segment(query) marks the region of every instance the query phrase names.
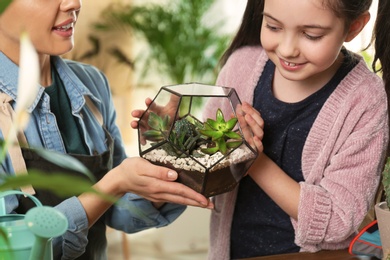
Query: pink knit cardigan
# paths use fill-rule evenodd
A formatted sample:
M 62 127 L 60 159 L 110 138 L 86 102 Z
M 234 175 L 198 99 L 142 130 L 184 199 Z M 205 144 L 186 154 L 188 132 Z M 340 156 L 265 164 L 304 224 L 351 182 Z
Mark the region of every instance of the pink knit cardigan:
M 326 102 L 314 123 L 305 143 L 302 156 L 302 170 L 305 181 L 300 183 L 301 189 L 298 213 L 298 221 L 291 219 L 295 232 L 295 243 L 301 247 L 301 251 L 315 252 L 323 249 L 334 250 L 348 247 L 351 238 L 355 235 L 372 202 L 379 183 L 380 175 L 384 162 L 388 139 L 387 100 L 383 82 L 380 78 L 369 70 L 361 58 L 358 64 L 339 85 Z M 235 88 L 241 100 L 252 104 L 254 91 L 268 57 L 261 47 L 244 47 L 234 52 L 222 69 L 217 81 L 217 85 Z M 237 187 L 234 191 L 214 197 L 215 205 L 211 218 L 209 259 L 216 260 L 230 259 L 230 231 L 237 191 Z M 217 104 L 209 104 L 206 111 L 215 111 Z

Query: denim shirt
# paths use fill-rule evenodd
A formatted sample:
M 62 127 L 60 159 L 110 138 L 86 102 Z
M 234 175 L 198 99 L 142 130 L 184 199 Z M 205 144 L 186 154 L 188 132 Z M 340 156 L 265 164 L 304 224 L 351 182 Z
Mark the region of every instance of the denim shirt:
M 72 113 L 78 120 L 84 134 L 84 139 L 90 153 L 101 153 L 107 150 L 105 134 L 100 124 L 86 107 L 84 96 L 88 96 L 93 100 L 103 117 L 104 124 L 114 140 L 114 154 L 113 163 L 114 167 L 120 164 L 126 157 L 119 129 L 115 123 L 116 115 L 108 82 L 105 76 L 95 68 L 89 65 L 67 60 L 53 56 L 51 60 L 58 72 L 63 82 L 71 103 Z M 148 201 L 134 194 L 127 193 L 113 206 L 105 214 L 106 224 L 112 228 L 131 233 L 154 227 L 166 226 L 177 218 L 184 211 L 185 206 L 170 204 L 166 204 L 158 210 Z M 33 104 L 28 110 L 31 115 L 28 125 L 24 133 L 31 148 L 37 148 L 41 147 L 62 153 L 66 152 L 60 133 L 57 126 L 55 116 L 50 112 L 49 97 L 41 86 L 39 92 Z M 71 197 L 55 207 L 68 217 L 69 226 L 68 230 L 63 236 L 53 240 L 54 256 L 56 260 L 62 255 L 62 259 L 72 259 L 83 253 L 84 248 L 87 244 L 88 222 L 86 214 L 77 197 Z M 19 68 L 0 51 L 0 91 L 7 93 L 14 101 L 16 100 L 18 75 Z M 13 175 L 14 173 L 10 159 L 8 157 L 1 163 L 0 174 Z M 16 196 L 6 196 L 6 209 L 9 214 L 19 205 Z M 0 139 L 4 139 L 3 135 L 0 131 Z M 13 101 L 12 106 L 16 106 Z

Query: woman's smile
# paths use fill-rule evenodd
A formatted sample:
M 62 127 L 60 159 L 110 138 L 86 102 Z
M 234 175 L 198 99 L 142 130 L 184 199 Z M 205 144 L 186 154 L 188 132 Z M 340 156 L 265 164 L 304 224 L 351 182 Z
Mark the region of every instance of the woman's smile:
M 74 30 L 75 21 L 72 19 L 71 19 L 67 21 L 58 25 L 54 26 L 52 30 L 59 35 L 63 37 L 69 37 L 73 36 Z

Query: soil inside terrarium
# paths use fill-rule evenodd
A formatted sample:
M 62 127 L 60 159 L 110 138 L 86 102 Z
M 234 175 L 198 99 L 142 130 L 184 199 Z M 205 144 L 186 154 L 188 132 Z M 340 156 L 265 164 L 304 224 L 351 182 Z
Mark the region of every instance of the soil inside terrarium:
M 245 175 L 245 171 L 249 168 L 255 157 L 255 155 L 249 148 L 245 147 L 243 148 L 238 148 L 235 150 L 228 156 L 222 159 L 223 155 L 219 152 L 213 155 L 208 155 L 202 158 L 186 157 L 188 158 L 179 158 L 174 156 L 170 156 L 162 149 L 156 149 L 142 156 L 144 158 L 157 165 L 164 166 L 173 169 L 178 172 L 179 176 L 177 181 L 191 188 L 207 197 L 210 197 L 230 191 L 237 185 L 241 178 Z

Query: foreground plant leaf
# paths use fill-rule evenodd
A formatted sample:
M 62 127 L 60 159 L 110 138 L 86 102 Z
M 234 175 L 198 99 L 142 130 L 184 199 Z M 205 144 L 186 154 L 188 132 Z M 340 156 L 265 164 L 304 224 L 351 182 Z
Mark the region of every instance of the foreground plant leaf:
M 34 101 L 35 100 L 39 90 L 39 83 L 40 71 L 38 55 L 27 33 L 23 32 L 20 38 L 20 53 L 19 74 L 18 83 L 17 100 L 15 110 L 15 118 L 14 122 L 17 131 L 25 130 L 24 129 L 28 122 L 30 114 L 27 111 Z
M 13 0 L 0 0 L 0 14 L 2 14 L 7 7 L 11 2 Z
M 34 149 L 35 152 L 43 158 L 52 163 L 61 167 L 81 173 L 88 177 L 92 182 L 95 182 L 95 178 L 88 168 L 87 168 L 79 161 L 73 157 L 68 155 L 43 149 Z
M 23 186 L 31 185 L 37 189 L 42 189 L 50 191 L 60 197 L 66 197 L 77 196 L 85 192 L 95 193 L 105 199 L 114 203 L 116 199 L 103 193 L 99 192 L 92 187 L 93 182 L 80 176 L 70 176 L 64 173 L 50 173 L 52 174 L 43 173 L 38 170 L 30 170 L 28 175 L 8 176 L 2 177 L 0 187 L 0 191 L 16 189 Z
M 1 163 L 4 159 L 8 150 L 9 145 L 15 142 L 16 135 L 14 133 L 25 130 L 24 129 L 27 125 L 30 115 L 28 112 L 28 108 L 32 105 L 39 91 L 39 81 L 40 71 L 38 55 L 27 33 L 23 32 L 20 37 L 20 53 L 19 72 L 17 96 L 14 120 L 13 118 L 10 134 L 6 138 L 0 154 L 0 161 Z M 0 5 L 4 5 L 7 1 L 0 0 Z

